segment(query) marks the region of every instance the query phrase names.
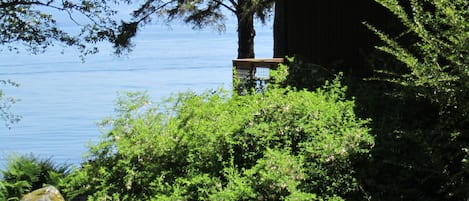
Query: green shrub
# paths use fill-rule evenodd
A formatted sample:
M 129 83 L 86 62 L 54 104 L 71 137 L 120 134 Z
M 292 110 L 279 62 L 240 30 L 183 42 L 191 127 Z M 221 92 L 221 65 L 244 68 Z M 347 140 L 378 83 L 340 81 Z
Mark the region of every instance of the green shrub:
M 47 159 L 41 159 L 32 154 L 27 155 L 11 155 L 7 160 L 6 169 L 1 171 L 2 176 L 0 182 L 0 197 L 3 200 L 18 200 L 25 194 L 33 190 L 39 189 L 46 185 L 58 185 L 61 179 L 65 177 L 70 172 L 70 166 L 65 164 L 63 165 L 58 165 L 53 162 L 51 158 Z
M 0 200 L 7 200 L 8 193 L 5 185 L 3 181 L 1 179 L 0 182 Z
M 182 93 L 154 107 L 146 95 L 139 93 L 129 93 L 117 101 L 117 116 L 103 121 L 104 133 L 99 143 L 90 147 L 88 162 L 84 163 L 82 170 L 74 172 L 66 179 L 70 185 L 63 190 L 69 198 L 80 195 L 86 195 L 91 200 L 286 200 L 339 200 L 343 198 L 362 197 L 359 185 L 355 177 L 354 161 L 366 157 L 373 140 L 366 127 L 367 120 L 358 119 L 353 112 L 354 102 L 344 99 L 345 89 L 337 80 L 314 92 L 289 88 L 279 88 L 274 84 L 262 93 L 249 93 L 243 97 L 221 90 L 202 94 Z
M 469 84 L 469 6 L 468 0 L 410 0 L 412 13 L 407 13 L 405 8 L 399 4 L 399 0 L 376 0 L 396 15 L 408 30 L 398 37 L 393 38 L 378 30 L 372 26 L 368 25 L 386 44 L 377 48 L 390 54 L 407 67 L 408 73 L 389 73 L 397 75 L 387 79 L 415 91 L 417 95 L 426 98 L 441 107 L 442 115 L 449 121 L 443 122 L 449 126 L 460 127 L 469 123 L 469 104 L 467 100 L 469 96 L 468 88 Z M 405 43 L 401 42 L 405 38 Z
M 392 56 L 395 60 L 384 64 L 389 68 L 379 71 L 378 80 L 385 80 L 387 86 L 388 105 L 383 105 L 372 115 L 374 122 L 382 122 L 380 126 L 373 127 L 377 135 L 371 165 L 368 170 L 369 180 L 367 187 L 375 200 L 469 200 L 469 172 L 467 168 L 469 141 L 467 136 L 469 120 L 469 46 L 469 2 L 465 0 L 375 0 L 391 11 L 402 23 L 407 30 L 399 35 L 388 35 L 372 26 L 368 25 L 382 40 L 385 44 L 377 48 Z M 372 99 L 376 99 L 374 95 L 369 95 Z
M 285 80 L 284 84 L 288 86 L 295 87 L 299 89 L 303 89 L 314 90 L 322 86 L 326 80 L 333 80 L 337 72 L 333 67 L 328 67 L 328 68 L 315 64 L 306 63 L 293 57 L 287 57 L 286 62 L 288 66 L 288 75 Z

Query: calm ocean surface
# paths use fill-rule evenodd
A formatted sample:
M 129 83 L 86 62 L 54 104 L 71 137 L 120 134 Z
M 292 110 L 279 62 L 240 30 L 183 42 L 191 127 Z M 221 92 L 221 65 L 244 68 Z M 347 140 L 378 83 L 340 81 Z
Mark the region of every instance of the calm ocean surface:
M 51 49 L 42 55 L 30 55 L 25 52 L 17 54 L 6 51 L 0 52 L 0 80 L 11 80 L 20 84 L 18 88 L 0 86 L 7 95 L 22 100 L 13 106 L 12 111 L 22 116 L 22 120 L 10 130 L 6 129 L 0 121 L 0 170 L 5 164 L 5 157 L 12 153 L 26 154 L 30 153 L 62 163 L 79 164 L 87 149 L 85 145 L 89 142 L 96 142 L 101 134 L 97 125 L 102 118 L 112 116 L 117 92 L 122 91 L 147 91 L 156 102 L 174 93 L 188 91 L 200 92 L 221 87 L 230 88 L 232 76 L 231 60 L 236 57 L 237 51 L 236 27 L 227 25 L 227 32 L 220 34 L 211 30 L 192 31 L 189 26 L 174 26 L 170 29 L 165 26 L 154 26 L 144 28 L 135 39 L 136 45 L 133 52 L 124 57 L 112 56 L 112 49 L 108 46 L 102 46 L 100 54 L 88 56 L 83 64 L 74 49 L 65 49 L 65 54 L 60 54 L 61 48 Z M 255 44 L 256 57 L 272 57 L 273 52 L 272 31 L 271 25 L 257 27 L 257 34 Z

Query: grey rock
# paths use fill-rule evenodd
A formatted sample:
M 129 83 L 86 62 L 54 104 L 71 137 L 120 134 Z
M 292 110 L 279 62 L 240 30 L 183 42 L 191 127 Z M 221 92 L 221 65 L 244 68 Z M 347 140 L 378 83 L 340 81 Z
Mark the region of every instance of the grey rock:
M 60 193 L 58 189 L 53 186 L 46 186 L 48 187 L 41 188 L 27 194 L 23 196 L 23 198 L 19 201 L 65 201 L 63 197 Z

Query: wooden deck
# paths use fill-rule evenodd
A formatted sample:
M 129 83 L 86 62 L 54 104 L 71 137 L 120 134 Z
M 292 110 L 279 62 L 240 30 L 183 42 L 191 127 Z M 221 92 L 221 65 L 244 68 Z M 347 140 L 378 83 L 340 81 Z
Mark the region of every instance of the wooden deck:
M 233 75 L 233 79 L 238 79 L 240 82 L 238 86 L 233 86 L 240 91 L 244 88 L 248 88 L 253 87 L 262 91 L 262 88 L 265 88 L 270 79 L 270 70 L 277 68 L 279 64 L 284 62 L 284 58 L 252 58 L 248 59 L 233 59 L 233 67 L 235 71 Z
M 233 62 L 233 66 L 237 68 L 247 68 L 262 67 L 266 68 L 267 67 L 271 69 L 275 69 L 278 65 L 279 64 L 284 62 L 284 59 L 282 58 L 252 58 L 247 59 L 234 59 Z

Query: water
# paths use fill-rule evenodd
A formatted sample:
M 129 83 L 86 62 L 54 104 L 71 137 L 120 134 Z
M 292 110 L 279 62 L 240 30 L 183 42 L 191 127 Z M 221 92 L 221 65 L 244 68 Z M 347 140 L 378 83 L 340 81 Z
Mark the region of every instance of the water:
M 41 55 L 16 54 L 5 51 L 0 52 L 0 80 L 10 79 L 20 84 L 20 88 L 2 87 L 7 94 L 21 100 L 11 109 L 24 118 L 10 130 L 0 126 L 0 169 L 5 165 L 5 157 L 14 152 L 21 154 L 33 153 L 44 158 L 52 157 L 54 161 L 61 163 L 79 164 L 87 149 L 85 145 L 91 141 L 96 142 L 101 134 L 97 125 L 101 119 L 112 115 L 117 92 L 122 91 L 147 91 L 155 102 L 177 92 L 190 91 L 200 92 L 221 87 L 230 88 L 232 76 L 231 60 L 236 57 L 237 49 L 236 28 L 228 25 L 226 33 L 220 34 L 211 30 L 194 31 L 185 26 L 174 26 L 170 29 L 163 26 L 152 26 L 144 29 L 136 38 L 136 47 L 132 53 L 124 57 L 117 57 L 111 54 L 112 50 L 108 45 L 102 45 L 100 54 L 88 56 L 83 64 L 73 49 L 66 49 L 64 54 L 60 54 L 63 48 L 55 48 Z M 257 57 L 272 57 L 272 28 L 268 26 L 258 26 L 255 44 Z

